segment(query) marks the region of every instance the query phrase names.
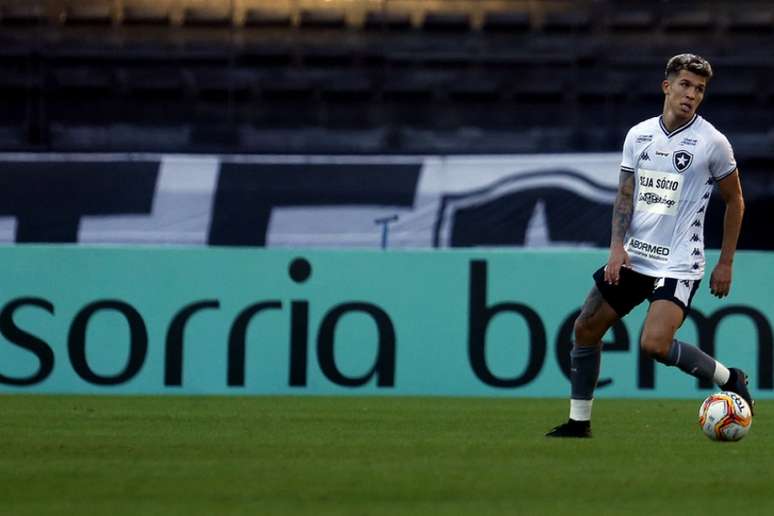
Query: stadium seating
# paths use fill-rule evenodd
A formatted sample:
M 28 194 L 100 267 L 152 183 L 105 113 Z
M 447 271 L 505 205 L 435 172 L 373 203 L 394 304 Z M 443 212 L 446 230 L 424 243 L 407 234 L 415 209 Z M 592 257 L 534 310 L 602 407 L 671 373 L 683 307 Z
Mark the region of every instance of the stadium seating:
M 246 28 L 255 28 L 282 27 L 286 28 L 290 27 L 292 22 L 289 11 L 252 8 L 246 10 L 243 25 Z
M 489 11 L 485 13 L 481 29 L 485 32 L 512 34 L 522 34 L 531 30 L 531 19 L 528 12 L 520 11 Z
M 122 24 L 129 26 L 141 26 L 147 28 L 147 26 L 165 26 L 171 24 L 171 14 L 168 8 L 164 6 L 144 5 L 146 6 L 126 6 L 123 12 Z
M 26 27 L 45 24 L 48 20 L 44 3 L 28 2 L 30 3 L 11 3 L 0 6 L 0 22 L 5 27 Z
M 62 16 L 62 21 L 67 25 L 106 26 L 111 24 L 113 19 L 110 5 L 106 4 L 89 4 L 85 5 L 73 4 L 67 6 Z
M 362 131 L 375 136 L 364 145 L 386 145 L 383 151 L 403 151 L 402 145 L 428 143 L 427 153 L 454 146 L 462 131 L 470 129 L 501 143 L 508 140 L 502 134 L 522 134 L 501 150 L 523 149 L 524 142 L 541 142 L 544 150 L 614 150 L 631 121 L 657 112 L 662 101 L 658 85 L 666 56 L 688 49 L 709 56 L 717 70 L 704 111 L 727 132 L 756 149 L 766 134 L 773 133 L 774 72 L 774 10 L 765 2 L 754 2 L 755 9 L 738 9 L 733 1 L 720 1 L 710 8 L 699 2 L 686 2 L 690 9 L 674 9 L 670 2 L 632 2 L 624 9 L 614 0 L 525 2 L 514 0 L 445 1 L 383 0 L 347 10 L 335 2 L 247 0 L 236 2 L 106 0 L 53 2 L 0 0 L 0 135 L 0 148 L 36 148 L 32 142 L 12 136 L 19 127 L 30 128 L 62 138 L 70 128 L 82 135 L 92 125 L 121 125 L 124 132 L 137 131 L 132 141 L 142 141 L 148 127 L 181 127 L 201 137 L 189 147 L 195 151 L 207 138 L 199 126 L 233 126 L 219 135 L 248 134 L 233 141 L 247 151 L 262 151 L 261 142 L 248 136 L 276 125 L 304 136 L 311 128 L 335 142 L 343 142 L 336 131 Z M 478 151 L 483 142 L 478 138 L 458 140 L 459 152 Z M 101 113 L 78 106 L 97 102 Z M 393 136 L 419 131 L 417 139 Z M 48 123 L 57 125 L 54 132 L 45 130 Z
M 410 13 L 404 12 L 389 12 L 378 10 L 369 10 L 365 16 L 363 28 L 367 30 L 394 31 L 407 30 L 412 28 Z
M 582 10 L 571 10 L 569 11 L 559 11 L 546 13 L 542 25 L 543 32 L 550 34 L 571 34 L 584 33 L 590 31 L 592 27 L 592 18 L 589 12 Z
M 430 32 L 468 32 L 471 28 L 471 18 L 469 14 L 464 12 L 429 11 L 425 14 L 422 25 L 422 30 Z
M 607 30 L 622 34 L 634 34 L 641 35 L 648 32 L 653 31 L 657 19 L 655 14 L 652 10 L 646 9 L 636 9 L 632 10 L 612 11 L 604 15 L 604 20 Z
M 346 19 L 343 11 L 335 10 L 313 9 L 307 9 L 300 12 L 299 21 L 299 26 L 303 28 L 315 28 L 342 29 L 346 27 Z
M 752 11 L 744 10 L 736 11 L 729 13 L 726 28 L 728 32 L 734 36 L 750 34 L 770 35 L 774 29 L 774 11 L 770 9 L 757 9 Z
M 232 18 L 233 14 L 226 4 L 222 7 L 217 9 L 209 8 L 195 8 L 193 7 L 184 9 L 182 23 L 186 27 L 219 27 L 228 28 L 232 26 Z
M 712 12 L 708 10 L 692 10 L 687 12 L 681 11 L 666 14 L 663 19 L 663 27 L 666 32 L 678 32 L 682 35 L 689 34 L 693 36 L 708 36 L 712 34 L 716 28 L 717 21 Z

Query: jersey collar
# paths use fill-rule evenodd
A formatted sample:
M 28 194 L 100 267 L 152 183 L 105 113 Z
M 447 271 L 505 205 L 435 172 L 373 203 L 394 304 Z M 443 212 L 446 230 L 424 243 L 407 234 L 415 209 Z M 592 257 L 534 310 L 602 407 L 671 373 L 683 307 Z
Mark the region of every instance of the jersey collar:
M 669 138 L 683 131 L 692 125 L 697 119 L 698 115 L 695 113 L 691 119 L 687 122 L 670 133 L 663 122 L 663 115 L 659 115 L 659 124 L 661 128 L 665 135 Z

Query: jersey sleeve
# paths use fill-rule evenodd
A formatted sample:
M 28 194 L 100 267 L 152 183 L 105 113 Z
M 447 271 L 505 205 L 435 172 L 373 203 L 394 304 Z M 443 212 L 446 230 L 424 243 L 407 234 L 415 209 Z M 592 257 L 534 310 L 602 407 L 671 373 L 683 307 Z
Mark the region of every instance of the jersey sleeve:
M 709 171 L 713 178 L 717 181 L 722 179 L 734 172 L 737 167 L 736 161 L 733 152 L 733 150 L 727 138 L 722 134 L 718 133 L 711 150 L 709 154 Z
M 620 167 L 622 171 L 631 172 L 635 172 L 634 140 L 635 138 L 633 128 L 628 131 L 624 142 L 622 155 L 622 159 Z

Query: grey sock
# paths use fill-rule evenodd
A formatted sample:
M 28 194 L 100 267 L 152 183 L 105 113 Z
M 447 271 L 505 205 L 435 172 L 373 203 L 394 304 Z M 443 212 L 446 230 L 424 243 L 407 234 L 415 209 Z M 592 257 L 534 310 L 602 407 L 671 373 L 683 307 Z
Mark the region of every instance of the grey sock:
M 713 380 L 716 363 L 714 359 L 695 346 L 675 340 L 673 340 L 672 345 L 666 359 L 658 361 L 669 366 L 676 366 L 685 372 L 700 379 Z
M 601 350 L 599 346 L 579 346 L 575 344 L 570 352 L 571 362 L 571 370 L 570 374 L 571 386 L 571 399 L 588 400 L 593 399 L 593 395 L 599 375 L 600 367 Z

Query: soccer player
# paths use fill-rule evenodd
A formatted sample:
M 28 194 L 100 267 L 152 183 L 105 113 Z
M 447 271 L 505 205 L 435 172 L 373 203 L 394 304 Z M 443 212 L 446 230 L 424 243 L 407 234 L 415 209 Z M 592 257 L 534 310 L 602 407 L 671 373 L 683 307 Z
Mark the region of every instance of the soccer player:
M 715 183 L 726 205 L 720 258 L 710 277 L 710 292 L 721 299 L 729 293 L 732 277 L 732 266 L 744 209 L 744 201 L 733 151 L 726 137 L 697 113 L 713 73 L 709 62 L 694 54 L 680 54 L 669 59 L 662 84 L 664 96 L 663 113 L 633 126 L 625 138 L 618 191 L 613 210 L 611 243 L 607 264 L 593 274 L 595 282 L 574 325 L 574 341 L 571 353 L 571 395 L 569 420 L 547 432 L 549 437 L 590 437 L 593 394 L 599 375 L 602 337 L 613 324 L 647 299 L 650 303 L 640 342 L 642 349 L 657 361 L 699 378 L 711 380 L 722 389 L 739 393 L 753 408 L 753 401 L 747 387 L 748 377 L 741 369 L 726 367 L 696 347 L 674 339 L 675 333 L 682 324 L 704 273 L 703 227 L 707 204 Z

